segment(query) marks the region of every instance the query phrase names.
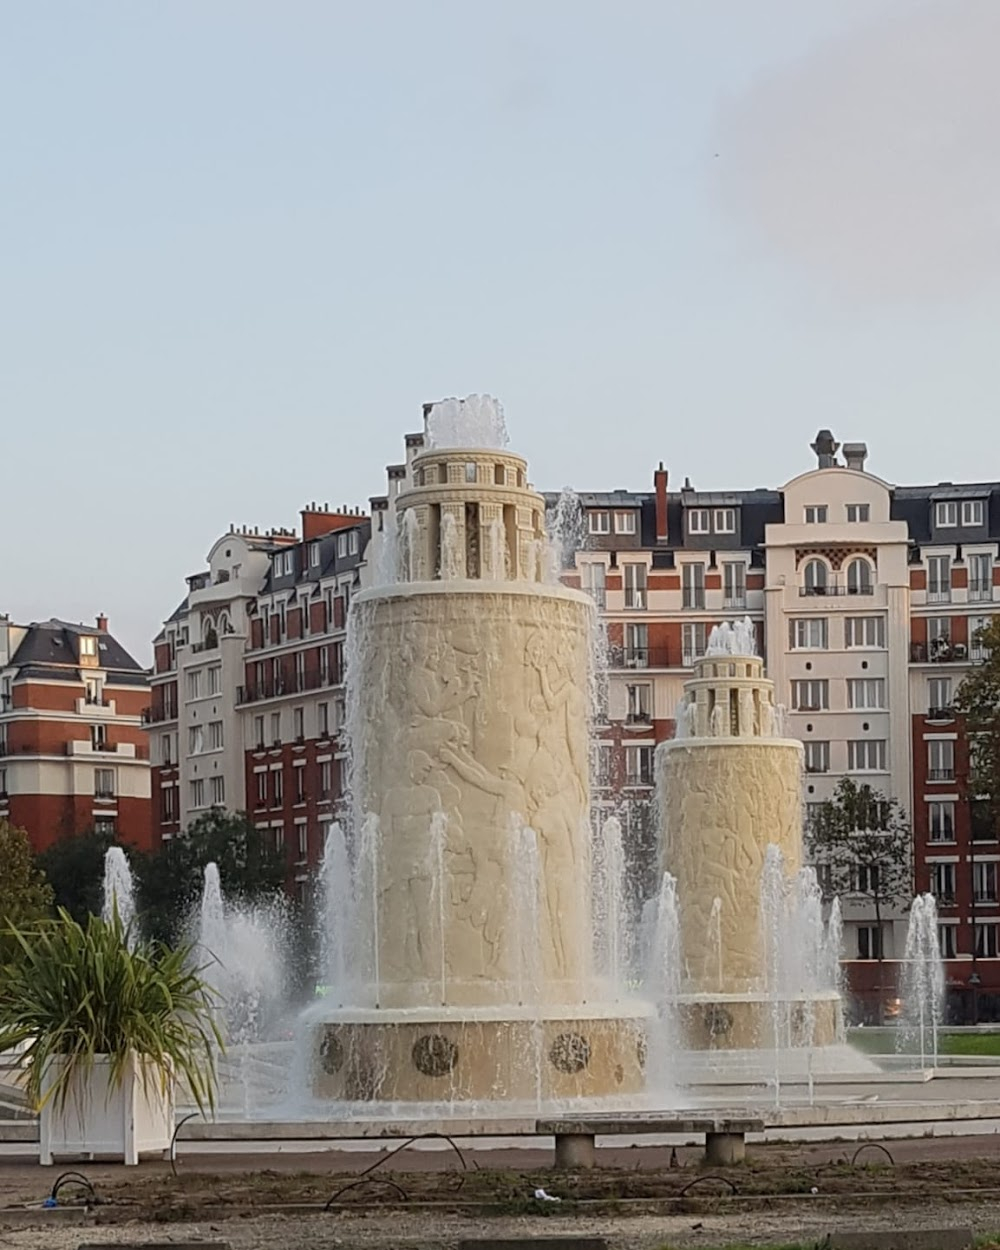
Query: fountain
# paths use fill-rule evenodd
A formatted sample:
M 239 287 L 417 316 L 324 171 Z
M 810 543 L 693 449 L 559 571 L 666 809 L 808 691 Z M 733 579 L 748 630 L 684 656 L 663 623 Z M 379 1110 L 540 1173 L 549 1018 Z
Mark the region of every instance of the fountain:
M 125 852 L 121 847 L 113 846 L 108 849 L 105 855 L 102 901 L 102 918 L 106 923 L 111 921 L 116 911 L 126 934 L 126 939 L 131 947 L 137 939 L 135 888 L 132 872 Z
M 772 683 L 764 677 L 750 620 L 715 628 L 705 656 L 697 661 L 677 715 L 683 734 L 657 748 L 657 790 L 664 870 L 676 881 L 677 932 L 673 956 L 659 949 L 654 957 L 678 959 L 679 974 L 670 1006 L 676 1014 L 687 1075 L 757 1073 L 780 1085 L 782 1064 L 789 1071 L 789 1054 L 831 1046 L 842 1039 L 841 1004 L 831 966 L 815 872 L 802 868 L 801 799 L 802 745 L 778 736 Z
M 901 993 L 902 1018 L 897 1036 L 897 1046 L 900 1051 L 918 1055 L 920 1068 L 937 1067 L 938 1049 L 938 1033 L 942 1020 L 945 992 L 944 963 L 940 951 L 936 902 L 933 895 L 926 893 L 914 898 L 911 906 L 904 952 Z
M 406 1105 L 557 1106 L 567 1099 L 623 1097 L 642 1090 L 648 1006 L 621 994 L 620 905 L 605 920 L 604 958 L 594 958 L 589 809 L 589 718 L 594 607 L 588 595 L 546 581 L 544 501 L 526 482 L 526 461 L 508 451 L 502 413 L 487 396 L 430 407 L 425 447 L 411 461 L 412 484 L 395 498 L 400 563 L 384 582 L 355 596 L 351 606 L 348 672 L 348 728 L 351 740 L 352 854 L 351 908 L 353 930 L 334 943 L 352 942 L 360 977 L 337 998 L 311 1009 L 313 1094 L 321 1099 L 389 1108 Z M 619 879 L 621 855 L 607 870 Z

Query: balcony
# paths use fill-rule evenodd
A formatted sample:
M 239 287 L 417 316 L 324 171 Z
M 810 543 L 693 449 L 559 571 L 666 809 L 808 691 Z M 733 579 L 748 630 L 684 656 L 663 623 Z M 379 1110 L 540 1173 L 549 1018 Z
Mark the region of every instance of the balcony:
M 96 789 L 95 787 L 94 796 L 95 801 L 107 802 L 108 801 L 115 801 L 116 797 L 114 790 L 104 788 Z
M 685 650 L 682 654 L 682 667 L 689 668 L 693 667 L 696 662 L 705 657 L 705 648 L 704 647 L 691 651 Z
M 259 686 L 238 686 L 236 693 L 236 705 L 246 705 L 274 698 L 278 698 L 343 685 L 343 678 L 337 674 L 308 673 L 302 676 L 282 677 L 276 682 L 272 679 L 267 680 Z
M 838 583 L 831 582 L 825 585 L 805 586 L 799 586 L 799 597 L 874 596 L 875 590 L 874 582 L 853 587 Z
M 631 710 L 627 713 L 626 720 L 626 724 L 633 725 L 652 725 L 652 717 L 651 712 L 644 710 Z
M 952 598 L 950 586 L 949 588 L 937 588 L 933 589 L 929 588 L 926 593 L 926 603 L 931 604 L 950 603 Z
M 746 609 L 747 605 L 747 600 L 745 592 L 731 594 L 724 594 L 723 603 L 724 610 L 731 611 L 742 611 Z
M 652 768 L 647 769 L 642 769 L 636 773 L 626 773 L 624 784 L 626 788 L 647 787 L 651 787 L 654 783 L 653 781 Z
M 928 709 L 927 718 L 930 721 L 951 721 L 955 719 L 955 713 L 953 707 L 948 706 L 942 707 L 933 707 Z
M 910 663 L 967 663 L 969 658 L 968 647 L 963 643 L 953 643 L 947 638 L 937 638 L 928 643 L 911 643 L 910 652 Z
M 624 595 L 624 606 L 625 610 L 645 610 L 647 606 L 646 593 L 645 589 L 630 589 L 626 588 Z
M 697 589 L 685 588 L 682 593 L 682 606 L 684 609 L 697 610 L 705 609 L 705 593 L 703 589 Z
M 993 586 L 992 581 L 985 581 L 973 580 L 969 582 L 967 597 L 968 601 L 973 602 L 988 602 L 993 600 Z
M 953 765 L 952 767 L 933 769 L 929 769 L 927 773 L 927 782 L 938 782 L 953 781 L 955 778 L 955 771 Z
M 84 756 L 98 754 L 114 754 L 124 758 L 137 758 L 137 747 L 131 743 L 111 743 L 105 742 L 95 743 L 90 740 L 72 740 L 65 743 L 66 754 L 72 756 Z
M 655 648 L 641 647 L 625 647 L 623 651 L 616 651 L 611 658 L 611 666 L 629 669 L 665 668 L 669 666 L 668 648 L 664 647 Z

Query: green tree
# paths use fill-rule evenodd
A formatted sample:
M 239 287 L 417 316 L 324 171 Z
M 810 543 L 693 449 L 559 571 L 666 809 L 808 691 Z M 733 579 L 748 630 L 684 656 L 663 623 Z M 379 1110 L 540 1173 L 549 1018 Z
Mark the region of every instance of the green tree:
M 169 942 L 179 941 L 186 920 L 200 895 L 205 867 L 213 861 L 218 865 L 222 887 L 227 897 L 250 903 L 272 896 L 282 889 L 286 878 L 286 858 L 284 849 L 277 849 L 268 830 L 259 830 L 244 813 L 230 814 L 221 809 L 213 809 L 193 822 L 184 834 L 165 842 L 158 851 L 133 859 L 139 885 L 138 896 L 140 921 L 147 936 Z
M 64 909 L 78 924 L 85 925 L 89 915 L 100 915 L 103 902 L 103 881 L 105 856 L 108 849 L 118 843 L 114 834 L 91 829 L 80 833 L 70 834 L 61 838 L 38 856 L 36 861 L 52 888 L 56 907 Z
M 883 1020 L 885 983 L 884 964 L 883 918 L 887 910 L 895 905 L 908 903 L 912 895 L 912 841 L 910 828 L 900 804 L 866 784 L 861 785 L 845 777 L 838 785 L 833 797 L 820 805 L 806 831 L 807 850 L 817 870 L 826 897 L 849 895 L 867 899 L 873 907 L 877 937 L 874 955 L 879 965 L 879 1022 Z
M 52 904 L 53 892 L 33 858 L 29 839 L 25 830 L 12 825 L 4 819 L 0 819 L 0 920 L 0 926 L 26 927 L 47 916 Z
M 972 821 L 992 831 L 1000 830 L 1000 616 L 994 616 L 989 626 L 978 631 L 972 641 L 984 657 L 968 674 L 957 691 L 955 706 L 964 718 L 969 745 L 969 773 L 966 796 L 970 803 Z

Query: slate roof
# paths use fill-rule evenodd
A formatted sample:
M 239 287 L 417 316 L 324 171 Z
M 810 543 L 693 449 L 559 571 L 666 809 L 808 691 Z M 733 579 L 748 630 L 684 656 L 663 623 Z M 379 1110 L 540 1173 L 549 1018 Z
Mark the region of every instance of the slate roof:
M 27 628 L 27 632 L 11 659 L 11 664 L 21 670 L 22 675 L 52 675 L 55 671 L 65 678 L 67 665 L 77 669 L 79 655 L 77 639 L 81 636 L 92 636 L 98 638 L 98 660 L 101 668 L 115 675 L 115 680 L 131 684 L 129 677 L 138 677 L 136 684 L 144 684 L 146 679 L 144 669 L 113 636 L 95 627 L 53 619 L 45 622 L 33 622 Z

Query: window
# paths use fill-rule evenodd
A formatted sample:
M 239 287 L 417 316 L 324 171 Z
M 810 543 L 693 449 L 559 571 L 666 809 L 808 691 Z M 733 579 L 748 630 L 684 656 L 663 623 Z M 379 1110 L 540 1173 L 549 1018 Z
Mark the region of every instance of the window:
M 90 727 L 91 747 L 94 750 L 103 750 L 107 749 L 107 730 L 105 725 L 101 724 L 95 724 Z
M 646 605 L 647 570 L 646 564 L 632 563 L 626 563 L 623 567 L 625 602 L 626 609 L 644 609 Z
M 638 722 L 642 723 L 652 721 L 652 686 L 648 683 L 639 683 L 626 686 L 627 696 L 627 721 L 634 723 Z
M 255 806 L 259 807 L 263 807 L 267 805 L 267 771 L 260 771 L 255 774 L 256 786 L 256 799 Z
M 618 511 L 614 513 L 614 529 L 616 534 L 636 534 L 636 514 L 632 511 Z
M 790 644 L 793 649 L 823 649 L 827 648 L 828 626 L 827 618 L 800 618 L 790 621 Z
M 939 739 L 928 741 L 928 781 L 949 781 L 954 779 L 954 740 Z
M 597 607 L 603 609 L 606 605 L 606 568 L 603 563 L 593 562 L 585 562 L 580 565 L 582 589 L 591 596 Z
M 930 868 L 930 891 L 939 902 L 953 903 L 955 896 L 956 865 L 952 863 L 931 863 Z
M 967 500 L 962 502 L 961 509 L 961 523 L 963 527 L 981 527 L 984 523 L 984 502 L 980 500 Z
M 828 572 L 826 564 L 822 561 L 817 559 L 811 559 L 806 564 L 804 570 L 804 589 L 806 595 L 822 595 L 826 593 L 828 578 Z
M 683 665 L 690 668 L 696 659 L 701 658 L 705 654 L 707 642 L 707 625 L 703 622 L 682 624 L 682 635 Z
M 625 649 L 624 658 L 625 666 L 631 668 L 647 668 L 650 661 L 648 646 L 648 626 L 644 624 L 633 624 L 626 624 L 625 631 Z
M 625 749 L 626 779 L 624 783 L 628 786 L 651 786 L 653 782 L 653 747 L 645 745 L 628 745 Z
M 721 534 L 734 534 L 736 531 L 736 513 L 735 509 L 729 508 L 715 510 L 714 517 L 714 524 L 715 532 Z
M 276 853 L 280 855 L 284 853 L 285 849 L 285 837 L 283 825 L 278 824 L 272 827 L 272 835 L 274 846 Z
M 171 749 L 171 736 L 169 733 L 160 735 L 160 762 L 162 766 L 170 766 L 172 756 Z
M 949 528 L 957 526 L 958 520 L 958 507 L 956 503 L 952 502 L 950 503 L 937 503 L 935 513 L 935 523 L 938 528 Z
M 193 808 L 200 808 L 205 806 L 205 782 L 203 778 L 193 779 L 190 783 L 190 806 Z
M 806 506 L 804 512 L 806 524 L 826 524 L 828 512 L 827 506 Z
M 475 462 L 467 462 L 465 465 L 465 479 L 466 483 L 473 484 L 477 481 L 477 466 Z
M 886 770 L 886 740 L 863 739 L 848 741 L 848 770 L 854 772 L 880 772 Z
M 113 798 L 115 794 L 115 774 L 113 769 L 100 768 L 94 770 L 94 791 L 95 797 L 104 798 Z
M 846 507 L 846 514 L 848 523 L 867 523 L 870 519 L 870 504 L 848 504 Z
M 308 824 L 302 823 L 297 825 L 298 841 L 298 861 L 300 864 L 306 862 L 308 855 Z
M 990 616 L 970 617 L 968 624 L 969 636 L 971 641 L 970 652 L 970 659 L 977 662 L 988 659 L 991 653 L 990 648 L 984 645 L 978 636 L 980 632 L 990 627 L 994 618 Z
M 272 787 L 272 806 L 280 806 L 283 801 L 283 772 L 281 768 L 271 769 Z
M 847 681 L 848 696 L 848 705 L 851 709 L 860 710 L 880 710 L 886 708 L 885 695 L 885 678 L 855 678 Z
M 224 777 L 220 775 L 214 775 L 209 778 L 209 783 L 210 803 L 214 806 L 223 806 L 225 802 Z
M 691 534 L 708 534 L 710 531 L 710 514 L 708 509 L 688 509 L 688 532 Z
M 284 639 L 287 631 L 287 604 L 283 600 L 277 607 L 279 622 L 279 634 L 280 638 Z
M 792 682 L 792 706 L 795 711 L 815 711 L 829 709 L 829 680 L 796 680 Z
M 588 515 L 589 533 L 604 535 L 610 533 L 610 514 L 606 511 L 599 511 L 591 510 Z
M 845 643 L 847 648 L 860 649 L 879 649 L 885 647 L 885 618 L 881 616 L 869 616 L 865 617 L 848 617 L 845 621 Z
M 293 710 L 294 735 L 297 742 L 303 741 L 305 737 L 304 718 L 304 708 L 298 707 Z
M 166 786 L 161 791 L 161 809 L 162 819 L 164 823 L 172 823 L 177 819 L 178 811 L 177 796 L 178 792 L 176 786 Z
M 320 542 L 314 541 L 309 544 L 308 551 L 308 560 L 310 569 L 318 568 L 320 564 Z
M 945 555 L 929 556 L 926 564 L 928 569 L 927 586 L 927 596 L 928 602 L 945 602 L 950 600 L 951 596 L 950 563 L 950 557 Z
M 334 699 L 334 731 L 339 733 L 344 724 L 346 712 L 345 697 L 339 696 Z
M 332 790 L 332 761 L 328 759 L 321 762 L 319 766 L 319 777 L 320 793 L 321 797 L 330 797 Z
M 828 772 L 830 764 L 829 741 L 809 741 L 804 744 L 805 758 L 805 769 L 807 773 L 815 774 Z
M 221 665 L 215 665 L 207 669 L 207 694 L 214 695 L 221 693 L 222 679 L 221 681 L 222 672 Z
M 928 803 L 928 818 L 929 838 L 930 842 L 951 842 L 955 840 L 955 803 L 951 801 L 933 801 Z
M 266 746 L 265 737 L 265 720 L 263 716 L 256 716 L 254 719 L 254 743 L 257 749 L 262 749 Z
M 951 640 L 951 618 L 946 616 L 927 617 L 927 628 L 929 656 L 932 661 L 946 661 L 952 659 Z
M 319 662 L 319 677 L 321 685 L 325 685 L 329 684 L 330 678 L 330 661 L 329 648 L 326 646 L 319 648 L 318 658 Z
M 200 725 L 189 726 L 188 733 L 188 755 L 195 755 L 203 753 L 205 749 L 204 730 L 204 726 Z
M 96 816 L 93 821 L 94 832 L 101 835 L 114 836 L 116 832 L 116 822 L 114 817 L 108 816 Z
M 349 540 L 348 544 L 349 550 L 349 554 L 353 556 L 357 555 L 359 550 L 359 538 L 357 530 L 351 530 L 349 534 Z
M 957 926 L 953 924 L 939 924 L 938 931 L 939 952 L 943 959 L 956 959 L 957 951 L 956 934 Z
M 928 716 L 933 719 L 937 718 L 948 717 L 952 716 L 952 681 L 951 677 L 928 679 Z
M 997 862 L 979 860 L 973 863 L 973 890 L 975 903 L 996 903 L 998 899 L 997 890 Z
M 723 579 L 724 607 L 728 609 L 743 609 L 746 605 L 746 566 L 741 562 L 731 562 L 723 562 Z
M 219 721 L 209 722 L 208 729 L 209 750 L 221 750 L 224 745 L 223 722 Z
M 602 741 L 598 745 L 597 768 L 597 786 L 606 787 L 612 785 L 613 775 L 613 748 L 611 743 Z
M 976 957 L 981 958 L 996 958 L 1000 949 L 1000 924 L 987 922 L 975 924 L 975 939 Z
M 330 731 L 329 726 L 329 704 L 324 702 L 317 705 L 317 734 L 320 739 L 328 737 Z
M 682 603 L 684 608 L 691 609 L 700 609 L 705 607 L 705 569 L 703 563 L 685 563 L 682 567 Z
M 85 683 L 85 703 L 93 705 L 99 705 L 103 704 L 101 681 L 95 678 L 86 678 Z M 3 703 L 5 708 L 10 705 L 11 687 L 10 678 L 3 678 Z
M 93 636 L 80 636 L 80 656 L 85 657 L 96 658 L 98 654 L 97 638 Z
M 968 599 L 977 601 L 991 600 L 993 593 L 992 580 L 993 582 L 992 556 L 988 554 L 973 554 L 968 557 L 969 572 L 968 589 Z
M 187 678 L 187 697 L 190 699 L 196 699 L 201 697 L 202 687 L 202 674 L 200 670 L 196 670 L 188 673 Z
M 331 662 L 334 684 L 340 684 L 344 679 L 344 645 L 340 642 L 332 643 L 330 648 L 331 656 Z
M 882 933 L 877 925 L 859 925 L 857 931 L 858 945 L 857 943 L 858 959 L 865 960 L 876 960 L 883 957 L 883 948 Z
M 279 711 L 271 714 L 271 741 L 274 746 L 280 745 L 281 741 L 281 730 L 280 728 L 281 720 Z
M 872 567 L 867 560 L 858 558 L 851 561 L 847 569 L 847 584 L 848 594 L 863 594 L 867 595 L 873 593 L 873 582 Z
M 875 864 L 858 864 L 852 872 L 852 887 L 855 892 L 874 896 L 879 893 L 879 866 Z
M 300 651 L 295 654 L 294 664 L 295 666 L 295 679 L 296 683 L 295 688 L 298 692 L 305 689 L 306 679 L 306 656 L 304 651 Z
M 295 785 L 295 795 L 294 800 L 295 804 L 300 804 L 304 803 L 306 799 L 305 786 L 305 766 L 299 766 L 294 769 Z

